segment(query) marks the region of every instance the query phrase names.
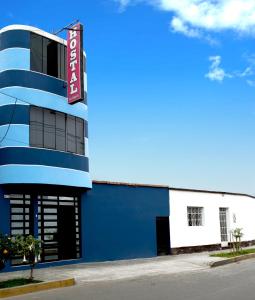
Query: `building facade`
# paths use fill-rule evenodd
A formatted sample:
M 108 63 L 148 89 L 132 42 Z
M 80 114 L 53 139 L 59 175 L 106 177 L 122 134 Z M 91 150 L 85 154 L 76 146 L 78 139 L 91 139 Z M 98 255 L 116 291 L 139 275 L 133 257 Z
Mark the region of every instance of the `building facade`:
M 170 249 L 169 232 L 169 199 L 167 187 L 145 186 L 94 182 L 93 189 L 89 171 L 88 138 L 88 119 L 86 57 L 84 52 L 84 101 L 70 105 L 67 98 L 66 61 L 67 52 L 65 40 L 36 28 L 28 26 L 14 25 L 3 28 L 0 32 L 0 232 L 14 236 L 31 234 L 43 241 L 41 266 L 47 261 L 47 265 L 78 262 L 98 261 L 155 256 L 161 254 L 168 254 Z M 8 268 L 10 270 L 21 264 L 20 258 L 14 258 Z
M 0 195 L 1 211 L 9 221 L 1 219 L 1 228 L 12 235 L 21 234 L 33 234 L 44 241 L 43 246 L 42 261 L 76 259 L 81 257 L 80 213 L 82 196 L 92 185 L 89 172 L 88 151 L 88 133 L 86 92 L 87 88 L 85 83 L 85 100 L 72 106 L 67 103 L 66 64 L 66 41 L 33 27 L 25 26 L 9 26 L 0 30 L 0 163 Z
M 231 233 L 235 228 L 241 228 L 243 233 L 242 241 L 244 245 L 250 245 L 255 244 L 255 220 L 253 214 L 255 207 L 255 197 L 248 195 L 231 193 L 208 191 L 181 189 L 170 189 L 170 229 L 172 253 L 185 253 L 209 250 L 215 250 L 227 247 L 233 242 L 233 237 Z
M 231 231 L 236 228 L 242 228 L 244 234 L 243 241 L 247 244 L 253 244 L 255 240 L 255 221 L 253 214 L 255 207 L 255 200 L 253 196 L 231 193 L 170 188 L 166 186 L 146 185 L 92 181 L 89 172 L 87 84 L 86 63 L 86 56 L 84 52 L 84 100 L 70 105 L 67 98 L 66 41 L 56 36 L 30 26 L 13 25 L 0 29 L 0 232 L 11 236 L 31 234 L 43 241 L 41 267 L 61 264 L 152 257 L 160 255 L 218 249 L 228 246 L 232 241 Z M 12 258 L 11 263 L 6 270 L 17 270 L 24 267 L 20 258 Z

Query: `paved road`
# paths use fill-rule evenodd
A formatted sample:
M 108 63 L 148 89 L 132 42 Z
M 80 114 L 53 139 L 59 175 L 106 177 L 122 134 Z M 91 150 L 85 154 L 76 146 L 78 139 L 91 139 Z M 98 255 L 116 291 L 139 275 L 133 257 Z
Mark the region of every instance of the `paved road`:
M 32 299 L 41 300 L 131 300 L 186 300 L 243 300 L 255 300 L 255 259 L 251 259 L 239 263 L 213 269 L 199 270 L 187 273 L 172 274 L 153 276 L 146 277 L 146 276 L 135 279 L 131 279 L 89 283 L 80 281 L 75 287 L 54 290 L 12 298 L 14 300 L 28 300 Z

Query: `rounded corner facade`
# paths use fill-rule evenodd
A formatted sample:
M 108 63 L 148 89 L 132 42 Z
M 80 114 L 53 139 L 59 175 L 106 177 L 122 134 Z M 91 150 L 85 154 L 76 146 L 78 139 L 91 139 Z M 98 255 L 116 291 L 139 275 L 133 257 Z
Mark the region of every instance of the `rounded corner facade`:
M 89 172 L 88 144 L 87 99 L 86 67 L 85 69 L 84 83 L 85 97 L 84 101 L 73 105 L 68 105 L 67 93 L 65 53 L 66 41 L 58 37 L 31 26 L 11 25 L 0 30 L 0 184 L 37 184 L 60 185 L 83 188 L 91 188 L 92 184 Z M 33 119 L 31 110 L 35 110 L 39 108 L 43 111 L 44 125 L 40 124 Z M 43 142 L 36 143 L 39 135 L 42 135 Z M 67 132 L 69 124 L 76 128 Z M 77 139 L 77 129 L 80 133 Z M 51 136 L 54 130 L 55 137 Z M 39 130 L 33 132 L 34 128 Z M 54 124 L 55 128 L 50 127 Z M 70 147 L 66 144 L 70 143 Z

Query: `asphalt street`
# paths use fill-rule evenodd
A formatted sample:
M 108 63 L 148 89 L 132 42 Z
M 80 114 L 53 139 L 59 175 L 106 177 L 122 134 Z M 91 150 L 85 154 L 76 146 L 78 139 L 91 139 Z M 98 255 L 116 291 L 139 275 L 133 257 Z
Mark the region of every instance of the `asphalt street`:
M 33 299 L 40 300 L 117 300 L 164 300 L 168 299 L 173 300 L 182 300 L 186 299 L 193 300 L 255 300 L 255 259 L 251 259 L 246 261 L 212 269 L 198 270 L 186 273 L 171 274 L 154 276 L 146 276 L 134 279 L 118 280 L 91 283 L 79 281 L 75 287 L 54 290 L 21 296 L 12 298 L 12 299 L 27 300 Z

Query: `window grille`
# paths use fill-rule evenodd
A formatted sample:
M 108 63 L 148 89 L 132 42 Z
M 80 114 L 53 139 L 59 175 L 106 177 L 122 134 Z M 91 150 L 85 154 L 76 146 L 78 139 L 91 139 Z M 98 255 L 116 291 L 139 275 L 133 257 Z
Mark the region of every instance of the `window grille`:
M 219 208 L 220 227 L 221 233 L 221 241 L 223 242 L 227 242 L 228 240 L 228 234 L 227 217 L 227 210 L 229 209 L 225 208 Z
M 61 241 L 64 237 L 60 237 L 59 226 L 60 218 L 59 211 L 60 207 L 66 207 L 70 210 L 74 209 L 74 220 L 66 220 L 67 224 L 73 221 L 75 226 L 73 234 L 74 234 L 74 246 L 73 244 L 75 254 L 73 257 L 69 257 L 69 259 L 74 258 L 80 258 L 81 253 L 80 244 L 80 202 L 78 197 L 52 196 L 40 195 L 42 196 L 38 196 L 38 229 L 39 239 L 43 240 L 42 249 L 42 262 L 60 260 L 64 259 L 61 255 Z
M 188 222 L 188 226 L 203 226 L 203 207 L 187 207 L 187 214 Z
M 10 203 L 10 213 L 11 223 L 11 236 L 15 236 L 20 235 L 25 236 L 32 235 L 34 234 L 33 223 L 33 208 L 32 204 L 31 197 L 30 195 L 18 194 L 11 194 L 3 196 L 5 199 L 9 199 Z M 13 265 L 19 265 L 23 264 L 22 257 L 16 256 L 12 258 L 11 263 Z

